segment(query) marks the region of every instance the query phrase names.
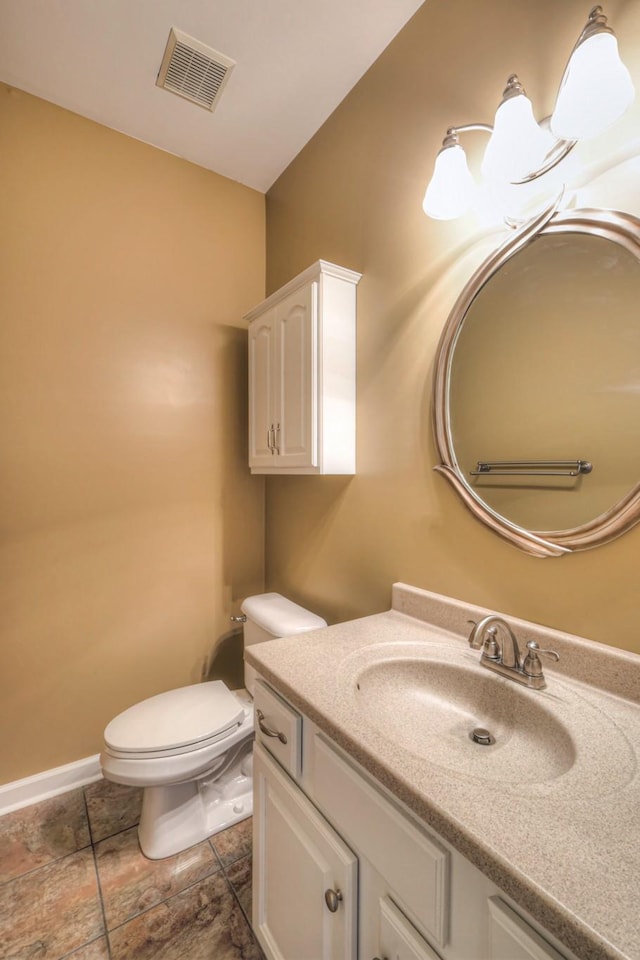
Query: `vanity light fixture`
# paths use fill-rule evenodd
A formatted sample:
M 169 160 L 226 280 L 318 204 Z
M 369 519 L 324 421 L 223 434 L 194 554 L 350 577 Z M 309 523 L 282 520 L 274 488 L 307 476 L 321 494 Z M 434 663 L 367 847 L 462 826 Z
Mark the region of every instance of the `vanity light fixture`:
M 600 134 L 623 114 L 633 101 L 634 89 L 630 74 L 620 59 L 616 38 L 600 5 L 591 10 L 587 22 L 574 47 L 563 75 L 552 116 L 538 123 L 535 119 L 532 105 L 517 75 L 509 76 L 493 125 L 478 123 L 449 128 L 435 162 L 434 172 L 425 194 L 422 208 L 429 217 L 442 220 L 454 219 L 469 211 L 477 188 L 468 167 L 464 151 L 459 142 L 459 133 L 478 130 L 490 133 L 481 168 L 485 179 L 514 184 L 527 183 L 540 177 L 564 158 L 577 142 Z

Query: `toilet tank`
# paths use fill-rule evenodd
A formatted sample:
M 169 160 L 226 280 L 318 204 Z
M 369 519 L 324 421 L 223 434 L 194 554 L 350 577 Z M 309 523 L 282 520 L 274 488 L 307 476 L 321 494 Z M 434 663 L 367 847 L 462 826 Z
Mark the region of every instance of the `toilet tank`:
M 242 613 L 247 617 L 244 626 L 244 648 L 253 644 L 281 637 L 289 636 L 327 626 L 326 620 L 277 593 L 266 593 L 245 598 L 241 606 Z M 244 672 L 246 689 L 253 695 L 255 676 L 255 670 L 245 662 Z

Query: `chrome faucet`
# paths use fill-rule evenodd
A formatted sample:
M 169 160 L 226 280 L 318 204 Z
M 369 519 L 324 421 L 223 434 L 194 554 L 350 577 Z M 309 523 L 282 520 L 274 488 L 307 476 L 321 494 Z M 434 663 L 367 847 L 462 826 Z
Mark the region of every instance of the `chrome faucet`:
M 545 656 L 555 661 L 561 659 L 556 651 L 541 649 L 536 641 L 531 640 L 527 642 L 527 654 L 522 656 L 517 639 L 511 627 L 501 616 L 490 614 L 478 621 L 467 621 L 473 624 L 468 640 L 471 649 L 482 649 L 480 664 L 502 675 L 535 689 L 542 689 L 546 686 L 540 657 Z

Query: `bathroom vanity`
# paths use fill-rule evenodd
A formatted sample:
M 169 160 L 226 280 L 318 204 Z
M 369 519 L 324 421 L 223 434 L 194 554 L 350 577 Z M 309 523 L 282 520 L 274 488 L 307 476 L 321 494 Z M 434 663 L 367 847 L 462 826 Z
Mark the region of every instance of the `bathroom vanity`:
M 522 646 L 530 639 L 558 652 L 561 661 L 545 668 L 547 687 L 534 691 L 485 669 L 467 641 L 471 624 L 492 612 L 397 583 L 390 612 L 250 648 L 245 655 L 260 676 L 254 703 L 261 716 L 254 753 L 254 928 L 269 960 L 438 960 L 631 960 L 640 956 L 637 892 L 640 870 L 639 785 L 636 770 L 640 730 L 640 657 L 505 616 Z M 470 736 L 478 725 L 489 730 L 495 743 L 478 743 Z

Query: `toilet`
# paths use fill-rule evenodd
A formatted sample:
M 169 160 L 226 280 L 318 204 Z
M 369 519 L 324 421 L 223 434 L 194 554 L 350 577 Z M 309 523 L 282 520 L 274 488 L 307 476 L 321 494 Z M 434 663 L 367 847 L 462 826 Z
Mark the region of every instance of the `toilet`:
M 254 726 L 252 698 L 256 671 L 244 663 L 245 690 L 232 691 L 220 680 L 196 684 L 165 692 L 136 704 L 114 718 L 106 727 L 100 761 L 104 777 L 114 782 L 144 788 L 138 834 L 141 850 L 149 859 L 161 859 L 175 854 L 252 815 L 252 749 Z M 244 630 L 244 646 L 327 626 L 326 621 L 277 593 L 266 593 L 246 598 L 241 607 Z

